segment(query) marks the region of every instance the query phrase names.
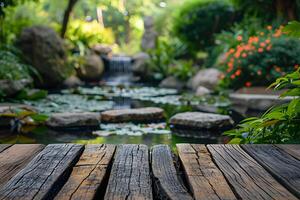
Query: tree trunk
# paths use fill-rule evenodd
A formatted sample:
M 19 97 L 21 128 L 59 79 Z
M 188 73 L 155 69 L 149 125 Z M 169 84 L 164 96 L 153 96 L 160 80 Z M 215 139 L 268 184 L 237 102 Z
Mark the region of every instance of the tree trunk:
M 276 7 L 277 17 L 281 17 L 288 21 L 296 20 L 298 16 L 297 17 L 296 6 L 296 1 L 292 0 L 276 0 L 276 4 L 275 5 Z
M 79 0 L 69 0 L 68 3 L 68 5 L 64 13 L 63 22 L 62 21 L 61 37 L 64 38 L 65 36 L 65 35 L 67 28 L 70 16 L 71 13 L 75 5 L 78 1 Z
M 128 15 L 126 20 L 125 23 L 125 44 L 128 44 L 129 43 L 131 38 L 130 39 L 131 35 L 131 31 L 130 20 L 130 16 Z

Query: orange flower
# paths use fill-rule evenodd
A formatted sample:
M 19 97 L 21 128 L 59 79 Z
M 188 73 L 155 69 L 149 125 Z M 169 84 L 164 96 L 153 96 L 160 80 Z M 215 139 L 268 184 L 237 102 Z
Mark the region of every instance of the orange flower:
M 241 70 L 239 68 L 235 73 L 236 76 L 240 76 L 241 74 Z
M 263 42 L 261 42 L 260 45 L 261 47 L 265 47 L 267 45 Z
M 258 48 L 258 52 L 261 53 L 263 52 L 263 48 Z
M 229 77 L 232 79 L 236 78 L 235 77 L 235 75 L 233 74 Z
M 275 67 L 275 71 L 280 72 L 281 72 L 281 71 L 280 67 L 276 66 Z
M 243 37 L 240 35 L 238 35 L 237 38 L 238 41 L 242 41 Z
M 252 83 L 248 81 L 248 82 L 245 83 L 246 88 L 247 87 L 251 87 Z
M 262 75 L 262 71 L 260 70 L 258 70 L 257 73 L 258 75 Z
M 270 39 L 266 39 L 265 42 L 267 44 L 269 44 L 271 42 Z
M 245 54 L 244 52 L 242 55 L 243 58 L 246 58 L 247 56 L 246 52 Z
M 248 42 L 249 44 L 253 43 L 257 43 L 259 40 L 259 38 L 255 36 L 253 36 L 249 38 Z
M 268 25 L 270 26 L 267 26 L 268 31 L 269 30 L 272 30 L 272 26 Z
M 266 49 L 266 50 L 270 51 L 272 49 L 272 45 L 270 44 Z
M 234 56 L 237 58 L 241 57 L 240 56 L 240 52 L 236 52 Z

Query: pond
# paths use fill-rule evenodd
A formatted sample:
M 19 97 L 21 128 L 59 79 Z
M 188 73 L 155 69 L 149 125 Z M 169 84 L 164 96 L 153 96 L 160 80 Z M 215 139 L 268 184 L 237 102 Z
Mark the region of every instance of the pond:
M 171 129 L 168 123 L 169 118 L 177 113 L 197 110 L 221 113 L 230 114 L 229 107 L 230 103 L 226 97 L 222 96 L 216 96 L 196 97 L 188 93 L 179 93 L 177 90 L 152 87 L 130 86 L 106 86 L 83 87 L 79 87 L 75 89 L 61 90 L 50 93 L 47 98 L 35 101 L 27 101 L 29 100 L 18 101 L 14 100 L 14 103 L 20 103 L 29 105 L 34 107 L 41 113 L 48 115 L 59 112 L 99 112 L 111 109 L 138 108 L 143 107 L 159 107 L 165 110 L 166 120 L 158 123 L 138 124 L 131 123 L 109 124 L 101 124 L 97 127 L 92 129 L 54 130 L 44 127 L 23 127 L 21 132 L 16 133 L 9 130 L 2 130 L 0 134 L 0 143 L 40 143 L 44 144 L 55 143 L 79 143 L 83 144 L 102 143 L 118 144 L 122 143 L 139 144 L 146 144 L 150 146 L 157 144 L 166 144 L 174 146 L 177 143 L 226 143 L 228 138 L 222 137 L 220 133 L 200 134 L 196 131 L 181 131 Z

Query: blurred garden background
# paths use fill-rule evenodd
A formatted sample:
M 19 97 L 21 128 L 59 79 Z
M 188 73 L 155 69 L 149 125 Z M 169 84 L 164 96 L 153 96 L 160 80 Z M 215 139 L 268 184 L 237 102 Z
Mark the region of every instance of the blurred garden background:
M 62 142 L 93 143 L 145 143 L 150 145 L 160 143 L 174 144 L 178 142 L 209 143 L 300 143 L 300 71 L 300 0 L 127 0 L 0 0 L 0 143 L 39 143 Z M 140 108 L 144 107 L 158 107 L 164 110 L 165 121 L 157 123 L 136 123 L 132 121 L 124 124 L 106 123 L 98 125 L 91 130 L 73 125 L 52 124 L 48 121 L 57 113 L 66 113 L 73 118 L 80 118 L 73 113 L 98 113 L 109 110 Z M 231 128 L 214 130 L 209 133 L 186 133 L 178 130 L 174 131 L 169 119 L 176 114 L 188 111 L 229 115 L 233 122 Z

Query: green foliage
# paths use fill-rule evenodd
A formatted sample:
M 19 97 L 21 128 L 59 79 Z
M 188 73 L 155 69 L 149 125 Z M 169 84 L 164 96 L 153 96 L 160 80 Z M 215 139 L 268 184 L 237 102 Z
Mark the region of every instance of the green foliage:
M 5 9 L 9 7 L 14 7 L 18 5 L 19 4 L 26 2 L 26 0 L 0 0 L 0 18 L 3 17 L 5 17 Z M 38 1 L 36 0 L 31 0 L 34 1 Z
M 288 25 L 287 25 L 284 27 L 283 32 L 289 35 L 290 36 L 296 37 L 300 37 L 300 22 L 294 21 L 290 22 L 289 21 Z
M 74 20 L 69 23 L 67 34 L 66 37 L 71 44 L 71 49 L 75 49 L 79 51 L 80 55 L 84 55 L 86 50 L 94 45 L 98 43 L 106 43 L 110 44 L 114 42 L 113 34 L 112 33 L 110 29 L 101 28 L 100 24 L 97 21 L 87 22 L 80 20 Z
M 193 62 L 189 60 L 188 61 L 184 60 L 175 60 L 173 65 L 170 66 L 170 70 L 169 75 L 173 75 L 174 76 L 180 80 L 182 81 L 186 81 L 190 78 L 195 74 L 195 70 L 193 66 Z
M 31 67 L 23 62 L 21 53 L 15 48 L 11 46 L 4 46 L 0 47 L 0 80 L 12 80 L 29 79 L 31 78 L 30 74 L 34 73 L 38 73 Z
M 182 41 L 186 42 L 189 46 L 197 50 L 202 49 L 213 44 L 213 34 L 218 33 L 223 30 L 229 27 L 232 23 L 234 19 L 234 10 L 232 6 L 226 1 L 221 1 L 215 0 L 211 1 L 207 0 L 195 0 L 186 2 L 182 7 L 180 7 L 175 16 L 173 22 L 174 23 L 173 30 L 174 34 L 179 37 Z
M 162 80 L 168 76 L 174 76 L 180 80 L 186 81 L 196 72 L 193 66 L 193 62 L 190 60 L 184 60 L 180 58 L 183 57 L 187 54 L 187 47 L 175 38 L 171 40 L 164 37 L 159 38 L 155 49 L 149 51 L 150 58 L 149 65 L 150 71 L 153 75 L 153 78 L 158 81 Z
M 255 17 L 261 20 L 262 23 L 270 23 L 274 21 L 282 22 L 287 20 L 291 20 L 291 18 L 296 17 L 300 17 L 300 16 L 297 16 L 297 12 L 298 14 L 300 10 L 300 1 L 296 0 L 276 0 L 278 1 L 270 0 L 231 0 L 231 2 L 235 5 L 236 9 L 246 17 Z
M 23 28 L 28 27 L 34 25 L 42 24 L 46 24 L 51 25 L 50 21 L 48 19 L 46 15 L 45 17 L 45 13 L 41 12 L 42 9 L 40 3 L 35 3 L 38 1 L 27 1 L 23 0 L 25 1 L 19 1 L 12 6 L 5 7 L 4 11 L 5 13 L 5 17 L 0 17 L 0 39 L 1 43 L 7 44 L 11 44 L 17 39 L 21 32 Z
M 232 137 L 231 143 L 271 143 L 275 144 L 280 143 L 300 143 L 300 69 L 294 72 L 276 80 L 277 81 L 270 86 L 276 89 L 288 89 L 279 97 L 294 97 L 289 103 L 274 107 L 267 111 L 262 117 L 258 118 L 255 117 L 246 119 L 240 124 L 238 125 L 237 129 L 232 130 L 225 133 L 225 135 Z
M 149 68 L 150 66 L 150 71 L 153 73 L 154 79 L 159 80 L 161 80 L 167 76 L 168 76 L 169 72 L 169 67 L 175 58 L 174 57 L 174 49 L 164 40 L 159 40 L 155 49 L 150 51 L 149 53 L 150 57 Z
M 48 91 L 44 90 L 36 90 L 38 89 L 34 90 L 24 89 L 23 90 L 19 92 L 15 98 L 21 100 L 37 100 L 46 98 L 48 94 Z
M 260 31 L 254 36 L 248 36 L 238 32 L 238 33 L 231 36 L 232 42 L 227 43 L 230 48 L 225 54 L 222 54 L 219 65 L 224 74 L 224 78 L 221 86 L 236 89 L 244 86 L 248 87 L 253 86 L 262 86 L 270 84 L 277 78 L 285 74 L 293 71 L 300 63 L 300 41 L 299 39 L 291 38 L 282 35 L 282 27 L 273 31 L 271 26 L 268 26 L 267 30 Z

